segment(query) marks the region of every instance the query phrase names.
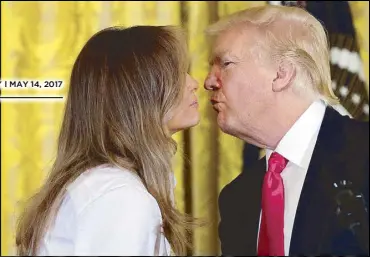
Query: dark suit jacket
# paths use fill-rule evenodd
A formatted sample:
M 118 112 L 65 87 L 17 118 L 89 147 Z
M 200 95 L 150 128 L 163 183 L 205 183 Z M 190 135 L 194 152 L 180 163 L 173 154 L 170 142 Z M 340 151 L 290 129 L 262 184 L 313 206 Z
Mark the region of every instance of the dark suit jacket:
M 289 255 L 295 255 L 300 254 L 309 255 L 332 254 L 336 255 L 365 254 L 361 249 L 358 242 L 350 231 L 339 224 L 335 211 L 337 206 L 335 200 L 333 183 L 343 180 L 348 180 L 353 183 L 353 187 L 364 195 L 367 208 L 369 197 L 369 123 L 356 121 L 342 116 L 328 106 L 324 117 L 302 190 L 297 210 L 293 228 Z M 223 255 L 257 255 L 257 237 L 261 204 L 261 195 L 263 179 L 266 169 L 266 161 L 264 157 L 247 171 L 242 173 L 223 189 L 219 197 L 219 208 L 220 214 L 219 235 Z M 366 222 L 368 223 L 368 214 Z

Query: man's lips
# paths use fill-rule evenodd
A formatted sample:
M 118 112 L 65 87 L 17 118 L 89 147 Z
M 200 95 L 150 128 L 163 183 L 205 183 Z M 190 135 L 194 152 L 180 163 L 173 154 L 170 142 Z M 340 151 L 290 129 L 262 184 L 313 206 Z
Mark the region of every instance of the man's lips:
M 217 110 L 215 111 L 220 112 L 220 108 L 219 104 L 220 102 L 218 100 L 214 99 L 210 99 L 210 101 L 214 110 Z
M 219 101 L 215 99 L 210 99 L 211 104 L 214 105 L 218 103 L 219 103 Z

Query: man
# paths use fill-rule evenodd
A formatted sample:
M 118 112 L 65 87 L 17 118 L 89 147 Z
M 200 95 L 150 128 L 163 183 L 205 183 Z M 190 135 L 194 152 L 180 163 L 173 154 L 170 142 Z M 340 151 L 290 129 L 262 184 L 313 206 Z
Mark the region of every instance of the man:
M 212 92 L 211 102 L 217 113 L 217 122 L 222 131 L 266 150 L 266 156 L 253 167 L 239 176 L 222 190 L 219 199 L 220 216 L 219 233 L 223 255 L 265 255 L 324 254 L 343 255 L 368 253 L 368 218 L 369 182 L 369 124 L 356 121 L 340 114 L 332 108 L 338 101 L 331 88 L 328 44 L 325 32 L 320 22 L 304 10 L 296 7 L 266 6 L 246 10 L 235 14 L 210 26 L 207 33 L 215 38 L 211 62 L 211 68 L 204 87 Z

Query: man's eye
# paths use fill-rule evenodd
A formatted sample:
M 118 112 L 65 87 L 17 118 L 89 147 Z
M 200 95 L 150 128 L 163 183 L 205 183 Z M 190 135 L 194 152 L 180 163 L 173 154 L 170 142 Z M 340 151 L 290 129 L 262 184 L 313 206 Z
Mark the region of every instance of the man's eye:
M 230 61 L 224 61 L 223 64 L 224 67 L 226 67 L 231 64 L 233 63 Z

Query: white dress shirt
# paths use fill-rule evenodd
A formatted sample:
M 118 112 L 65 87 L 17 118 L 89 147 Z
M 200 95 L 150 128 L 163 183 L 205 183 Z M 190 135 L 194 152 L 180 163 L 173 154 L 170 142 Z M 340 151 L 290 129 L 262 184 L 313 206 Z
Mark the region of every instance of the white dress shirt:
M 285 256 L 289 255 L 290 244 L 296 211 L 308 168 L 317 139 L 318 134 L 321 126 L 325 111 L 326 105 L 323 101 L 319 100 L 312 103 L 309 107 L 294 124 L 281 140 L 278 144 L 275 150 L 266 149 L 266 155 L 267 169 L 268 167 L 268 160 L 272 153 L 274 151 L 278 153 L 289 160 L 288 164 L 281 174 L 284 185 L 284 193 L 285 197 L 284 202 L 284 246 Z
M 66 256 L 77 255 L 111 255 L 115 256 L 132 255 L 170 255 L 170 246 L 161 230 L 162 216 L 157 202 L 147 190 L 138 176 L 130 171 L 106 165 L 102 165 L 85 172 L 76 179 L 68 188 L 65 196 L 57 213 L 55 221 L 49 228 L 42 241 L 38 255 L 62 255 Z

